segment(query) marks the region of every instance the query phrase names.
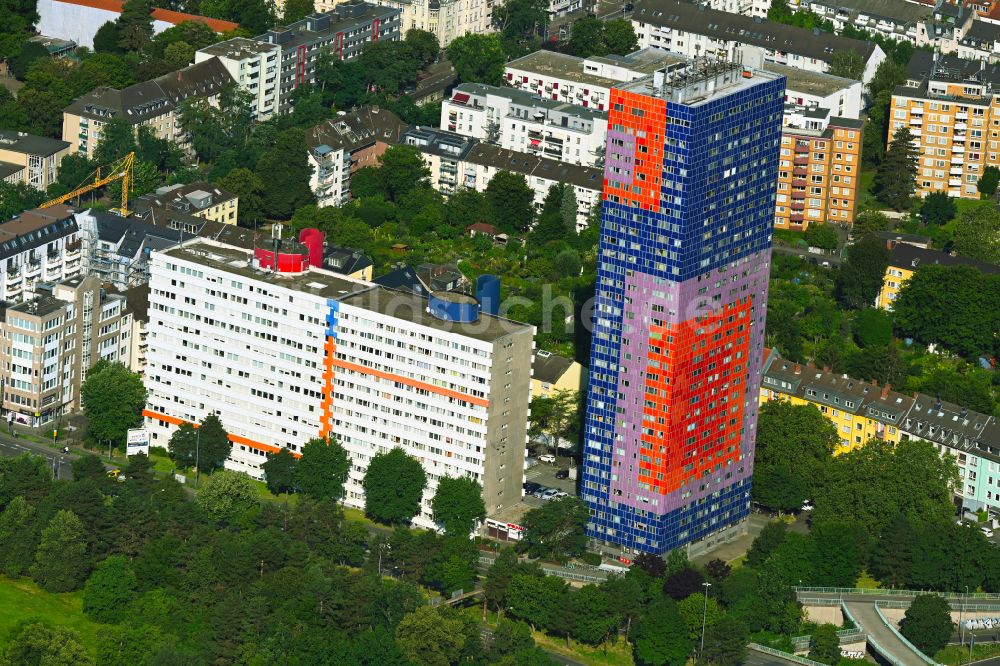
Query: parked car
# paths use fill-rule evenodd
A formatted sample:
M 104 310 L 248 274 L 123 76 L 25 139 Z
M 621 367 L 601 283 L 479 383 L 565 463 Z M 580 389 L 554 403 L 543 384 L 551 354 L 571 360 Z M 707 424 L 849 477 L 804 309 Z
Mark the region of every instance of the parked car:
M 569 475 L 569 469 L 563 469 L 555 472 L 555 479 L 568 479 Z
M 533 492 L 532 491 L 532 496 L 538 498 L 543 498 L 543 495 L 548 492 L 554 490 L 544 486 L 539 486 L 539 488 Z
M 544 489 L 543 485 L 533 482 L 527 482 L 523 484 L 523 488 L 526 494 L 531 495 L 540 490 Z
M 552 495 L 550 499 L 559 499 L 569 496 L 567 495 L 569 494 L 564 491 L 558 490 Z
M 540 499 L 548 501 L 557 497 L 561 491 L 552 488 L 548 488 L 541 494 Z
M 981 527 L 981 531 L 987 538 L 991 538 L 995 535 L 994 534 L 993 530 L 988 527 Z
M 556 457 L 551 454 L 543 454 L 538 457 L 538 461 L 546 463 L 553 463 L 556 461 Z

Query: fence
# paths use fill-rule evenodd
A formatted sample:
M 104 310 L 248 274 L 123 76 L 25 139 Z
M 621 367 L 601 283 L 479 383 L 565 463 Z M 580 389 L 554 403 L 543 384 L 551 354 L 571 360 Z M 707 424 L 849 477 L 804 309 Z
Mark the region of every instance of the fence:
M 804 666 L 824 666 L 818 662 L 811 660 L 807 658 L 788 653 L 756 643 L 751 643 L 746 646 L 751 650 L 778 657 L 782 659 L 800 664 Z
M 798 593 L 834 594 L 843 595 L 872 596 L 889 596 L 912 597 L 927 594 L 938 594 L 947 598 L 986 600 L 996 600 L 1000 604 L 1000 593 L 983 593 L 973 592 L 966 594 L 959 592 L 939 592 L 931 590 L 923 590 L 919 591 L 913 590 L 825 587 L 812 587 L 804 586 L 792 588 Z
M 596 576 L 580 573 L 576 570 L 572 571 L 562 569 L 558 569 L 542 566 L 542 570 L 544 574 L 557 576 L 566 580 L 587 583 L 601 583 L 605 581 L 607 577 Z M 495 561 L 495 557 L 480 554 L 479 561 L 481 566 L 490 567 Z M 597 571 L 596 567 L 591 569 Z

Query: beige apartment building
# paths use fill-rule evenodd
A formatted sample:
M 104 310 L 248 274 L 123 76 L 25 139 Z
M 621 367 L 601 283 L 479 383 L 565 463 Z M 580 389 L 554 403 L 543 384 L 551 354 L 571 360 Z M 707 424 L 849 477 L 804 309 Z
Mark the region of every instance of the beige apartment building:
M 98 278 L 77 276 L 54 284 L 36 285 L 37 298 L 4 308 L 0 317 L 0 361 L 3 371 L 0 381 L 0 405 L 5 416 L 12 415 L 15 421 L 35 426 L 52 421 L 59 415 L 79 408 L 80 389 L 87 370 L 102 359 L 129 364 L 131 314 L 126 313 L 124 296 L 106 293 Z
M 781 143 L 781 152 L 775 208 L 775 228 L 805 231 L 811 223 L 853 224 L 859 178 L 862 140 L 862 121 L 830 116 L 830 110 L 814 107 L 786 107 Z
M 371 0 L 373 4 L 397 9 L 401 11 L 400 21 L 402 37 L 411 29 L 418 29 L 430 32 L 436 36 L 441 47 L 445 47 L 457 37 L 470 33 L 481 34 L 492 32 L 492 10 L 496 0 Z M 318 12 L 330 11 L 347 0 L 316 0 L 314 9 Z
M 69 152 L 70 144 L 64 141 L 13 131 L 0 129 L 0 180 L 11 184 L 24 183 L 36 189 L 44 190 L 57 180 L 59 166 L 64 155 Z
M 955 198 L 979 199 L 977 183 L 986 166 L 1000 164 L 1000 97 L 994 95 L 990 83 L 975 76 L 967 78 L 953 77 L 939 68 L 933 75 L 916 86 L 899 86 L 894 91 L 891 104 L 891 135 L 900 127 L 907 126 L 919 151 L 916 194 L 921 197 L 936 191 L 942 191 Z
M 170 185 L 159 188 L 153 193 L 138 198 L 133 205 L 134 210 L 143 211 L 152 208 L 164 208 L 189 214 L 193 216 L 222 224 L 237 225 L 239 198 L 235 194 L 204 181 L 197 181 L 192 183 Z
M 102 86 L 74 100 L 63 112 L 63 140 L 69 143 L 71 152 L 81 152 L 91 159 L 100 140 L 103 126 L 113 119 L 122 119 L 136 130 L 142 125 L 150 127 L 156 137 L 172 141 L 182 149 L 188 150 L 190 143 L 187 135 L 180 126 L 179 120 L 183 102 L 189 99 L 203 99 L 214 105 L 223 87 L 235 81 L 218 58 L 212 58 L 149 81 L 141 82 L 120 90 Z

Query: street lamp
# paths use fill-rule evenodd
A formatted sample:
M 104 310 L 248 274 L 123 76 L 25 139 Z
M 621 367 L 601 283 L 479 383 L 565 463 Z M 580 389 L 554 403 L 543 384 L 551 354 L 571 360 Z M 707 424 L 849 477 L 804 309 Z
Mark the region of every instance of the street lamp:
M 196 431 L 196 487 L 200 487 L 200 427 Z
M 711 583 L 707 582 L 703 582 L 704 592 L 703 619 L 699 655 L 700 659 L 703 655 L 707 614 L 707 598 L 708 590 L 711 586 Z
M 968 595 L 969 590 L 969 586 L 967 584 L 965 587 L 966 592 L 962 602 L 960 605 L 960 643 L 964 645 L 964 624 L 963 617 Z

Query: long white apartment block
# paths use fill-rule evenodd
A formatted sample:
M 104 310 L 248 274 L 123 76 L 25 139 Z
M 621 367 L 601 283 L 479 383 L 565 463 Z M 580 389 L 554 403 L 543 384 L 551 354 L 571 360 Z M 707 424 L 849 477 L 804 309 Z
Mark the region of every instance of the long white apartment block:
M 607 112 L 575 104 L 541 97 L 528 91 L 475 83 L 463 83 L 453 89 L 451 97 L 442 102 L 440 128 L 484 141 L 511 150 L 583 166 L 603 166 L 607 129 Z
M 278 272 L 271 271 L 275 255 L 269 250 L 244 250 L 200 238 L 163 252 L 152 253 L 146 379 L 149 396 L 144 416 L 154 445 L 166 446 L 177 424 L 202 420 L 208 413 L 217 412 L 234 445 L 225 466 L 260 478 L 267 454 L 286 448 L 297 455 L 309 438 L 335 436 L 353 460 L 344 503 L 364 507 L 363 476 L 372 456 L 399 447 L 422 462 L 429 479 L 416 525 L 434 527 L 429 503 L 442 476 L 471 476 L 482 483 L 487 511 L 492 514 L 520 500 L 523 480 L 534 327 L 483 313 L 472 296 L 436 294 L 429 300 L 309 266 L 309 251 L 294 244 L 284 244 L 278 253 Z

